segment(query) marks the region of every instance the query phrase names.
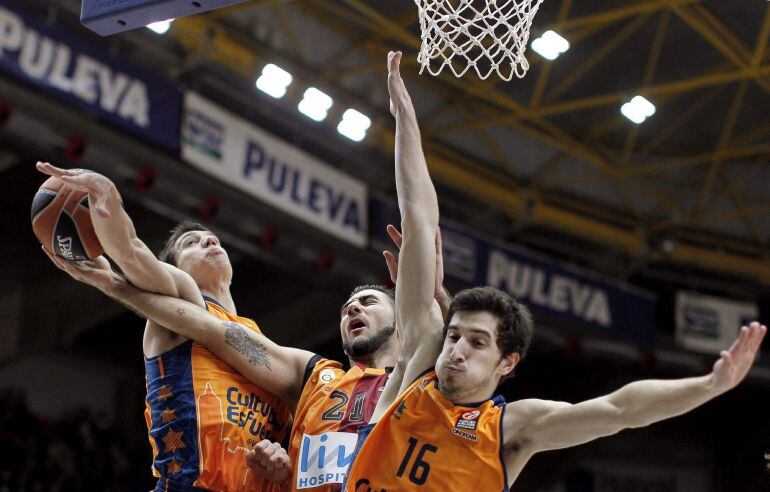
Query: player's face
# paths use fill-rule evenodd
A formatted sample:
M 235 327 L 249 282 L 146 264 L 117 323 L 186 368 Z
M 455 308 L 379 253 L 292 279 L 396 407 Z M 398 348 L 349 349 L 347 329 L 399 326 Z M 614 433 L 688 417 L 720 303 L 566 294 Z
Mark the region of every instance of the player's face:
M 484 400 L 491 397 L 501 377 L 511 371 L 518 361 L 518 354 L 502 358 L 496 340 L 498 317 L 486 311 L 461 312 L 455 312 L 448 325 L 443 347 L 436 364 L 440 390 L 449 398 L 454 401 L 467 403 Z
M 387 294 L 373 289 L 366 289 L 351 296 L 341 309 L 340 332 L 346 353 L 352 358 L 372 353 L 390 339 L 394 332 L 394 302 Z
M 232 278 L 232 270 L 227 253 L 221 246 L 218 238 L 212 233 L 208 231 L 191 231 L 184 234 L 177 239 L 175 246 L 175 261 L 178 268 L 190 274 L 196 282 L 216 276 L 223 276 L 227 279 Z

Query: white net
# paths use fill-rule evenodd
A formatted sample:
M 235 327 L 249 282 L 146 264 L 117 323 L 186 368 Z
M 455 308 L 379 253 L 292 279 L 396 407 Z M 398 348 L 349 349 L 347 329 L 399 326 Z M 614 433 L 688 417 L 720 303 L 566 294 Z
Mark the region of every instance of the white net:
M 515 75 L 522 79 L 530 67 L 524 55 L 528 41 L 531 23 L 543 0 L 415 0 L 419 10 L 422 44 L 418 59 L 421 66 L 420 73 L 426 69 L 433 75 L 438 75 L 446 66 L 459 78 L 472 68 L 482 80 L 494 73 L 507 82 Z

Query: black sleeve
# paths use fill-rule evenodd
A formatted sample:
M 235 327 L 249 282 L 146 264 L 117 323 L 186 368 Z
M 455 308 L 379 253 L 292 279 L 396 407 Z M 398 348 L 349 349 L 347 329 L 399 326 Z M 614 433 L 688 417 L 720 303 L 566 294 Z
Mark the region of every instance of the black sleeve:
M 309 379 L 313 371 L 315 366 L 319 361 L 323 359 L 323 357 L 317 354 L 316 354 L 311 357 L 306 366 L 303 378 L 302 386 L 303 388 Z

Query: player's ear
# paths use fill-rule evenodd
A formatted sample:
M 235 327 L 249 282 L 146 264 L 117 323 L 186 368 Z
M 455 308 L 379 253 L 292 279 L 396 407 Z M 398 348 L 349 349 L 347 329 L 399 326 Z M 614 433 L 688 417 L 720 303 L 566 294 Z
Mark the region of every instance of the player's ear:
M 514 368 L 517 366 L 520 361 L 520 354 L 516 352 L 503 356 L 498 366 L 498 374 L 500 378 L 502 378 L 513 372 Z

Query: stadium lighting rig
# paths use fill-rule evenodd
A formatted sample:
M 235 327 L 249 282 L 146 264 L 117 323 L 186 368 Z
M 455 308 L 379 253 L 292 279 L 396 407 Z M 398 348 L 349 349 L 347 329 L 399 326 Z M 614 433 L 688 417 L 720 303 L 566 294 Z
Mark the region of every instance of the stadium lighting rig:
M 343 117 L 337 127 L 338 132 L 351 140 L 358 142 L 362 141 L 365 137 L 368 129 L 371 125 L 371 119 L 365 115 L 356 110 L 351 108 L 346 110 L 343 114 Z
M 292 83 L 293 77 L 290 73 L 275 64 L 269 63 L 263 69 L 261 75 L 256 82 L 256 86 L 258 89 L 274 98 L 279 99 L 286 94 L 288 86 Z
M 329 109 L 333 106 L 333 101 L 331 97 L 318 89 L 314 87 L 309 87 L 304 93 L 303 98 L 298 105 L 298 110 L 304 115 L 317 122 L 323 121 L 327 117 Z
M 570 44 L 566 39 L 554 31 L 552 29 L 544 32 L 541 36 L 532 41 L 531 46 L 532 49 L 541 56 L 546 59 L 552 61 L 559 57 L 562 54 L 569 50 Z
M 632 99 L 621 106 L 620 110 L 623 115 L 635 124 L 641 124 L 648 118 L 655 114 L 656 110 L 655 105 L 641 95 L 635 95 Z

